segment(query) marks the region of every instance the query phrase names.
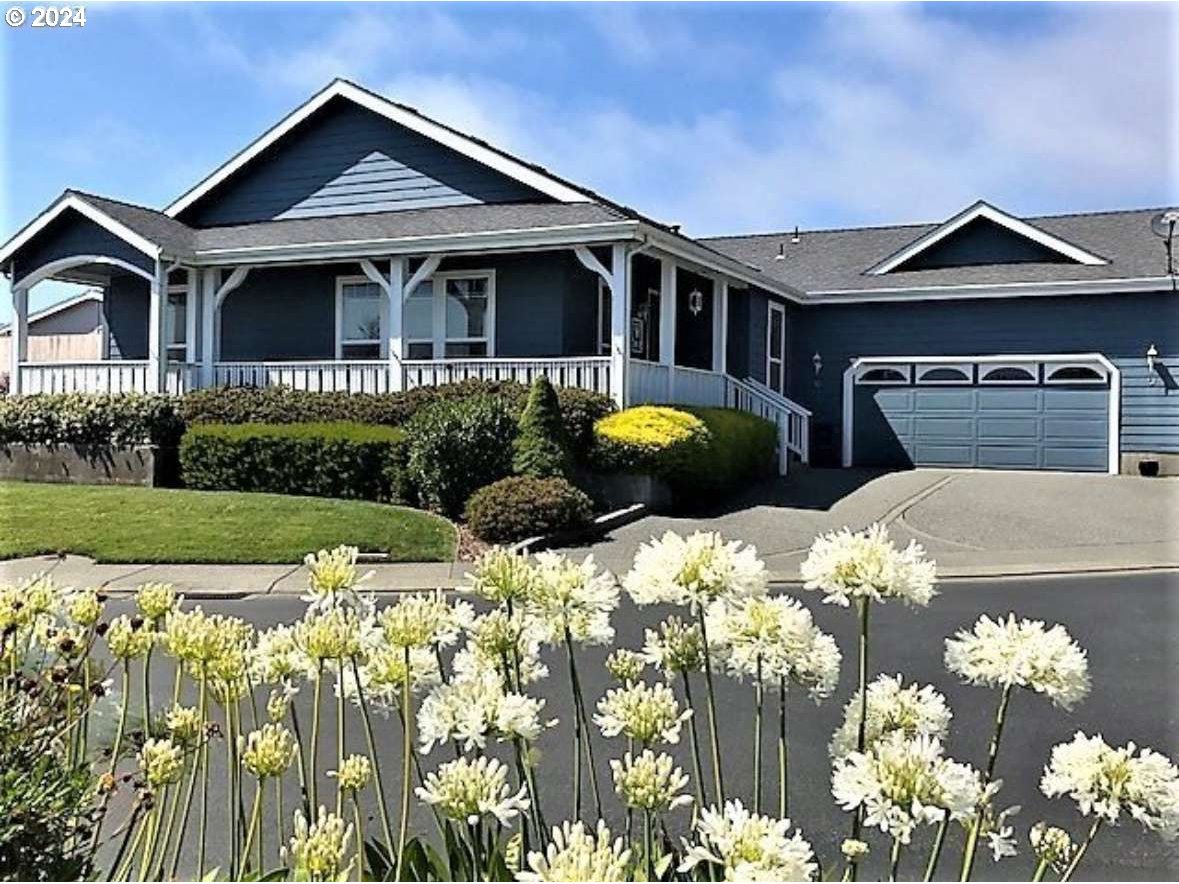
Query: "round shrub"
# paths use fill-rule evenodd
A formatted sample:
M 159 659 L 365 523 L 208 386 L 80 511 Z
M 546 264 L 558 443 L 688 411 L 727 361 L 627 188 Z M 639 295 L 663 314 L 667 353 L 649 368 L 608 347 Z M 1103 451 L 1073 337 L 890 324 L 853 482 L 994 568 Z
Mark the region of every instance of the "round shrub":
M 499 398 L 477 395 L 465 398 L 439 401 L 421 410 L 405 425 L 408 452 L 405 464 L 405 477 L 424 506 L 452 517 L 461 513 L 468 498 L 478 489 L 510 474 L 516 422 L 508 408 Z
M 466 504 L 465 517 L 473 533 L 479 538 L 491 543 L 509 543 L 531 537 L 584 527 L 589 523 L 592 513 L 592 505 L 587 495 L 562 478 L 537 478 L 529 476 L 514 476 L 497 481 L 477 491 Z
M 703 420 L 685 411 L 665 406 L 637 406 L 603 417 L 595 425 L 595 463 L 601 468 L 612 471 L 649 473 L 670 479 L 682 472 L 707 449 L 708 430 Z

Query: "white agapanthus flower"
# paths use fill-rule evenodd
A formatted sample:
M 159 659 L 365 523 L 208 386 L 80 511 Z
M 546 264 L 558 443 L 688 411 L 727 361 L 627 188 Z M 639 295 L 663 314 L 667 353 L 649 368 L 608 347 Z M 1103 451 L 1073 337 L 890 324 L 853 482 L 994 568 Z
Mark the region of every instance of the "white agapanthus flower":
M 536 618 L 519 611 L 509 616 L 505 611 L 497 609 L 474 618 L 468 629 L 468 643 L 455 655 L 453 666 L 456 677 L 463 677 L 491 670 L 499 673 L 502 678 L 509 673 L 515 684 L 517 675 L 521 686 L 528 685 L 547 677 L 550 671 L 540 657 L 541 639 L 546 629 Z
M 623 586 L 636 604 L 643 605 L 664 603 L 694 606 L 707 604 L 719 598 L 733 599 L 764 594 L 768 585 L 768 574 L 754 547 L 744 545 L 739 541 L 727 541 L 715 532 L 696 532 L 685 538 L 668 530 L 662 537 L 642 544 L 635 557 L 631 571 L 623 578 Z
M 945 666 L 971 684 L 1002 688 L 1013 686 L 1026 688 L 1044 694 L 1057 706 L 1070 709 L 1086 697 L 1091 687 L 1086 652 L 1074 641 L 1064 627 L 1058 624 L 1048 628 L 1043 621 L 1016 619 L 1014 614 L 997 621 L 983 614 L 970 630 L 962 630 L 945 642 Z
M 904 684 L 902 676 L 882 674 L 867 686 L 867 725 L 865 735 L 865 745 L 868 749 L 878 740 L 891 733 L 900 732 L 907 737 L 928 737 L 944 740 L 948 734 L 952 713 L 943 695 L 930 685 Z M 833 736 L 828 748 L 833 761 L 842 758 L 857 749 L 860 718 L 861 697 L 858 689 L 845 706 L 843 722 Z
M 684 858 L 679 868 L 680 873 L 688 872 L 701 863 L 714 864 L 723 870 L 723 881 L 814 881 L 818 868 L 811 846 L 798 831 L 790 833 L 791 821 L 751 813 L 737 800 L 726 802 L 723 809 L 704 808 L 697 821 L 694 842 L 684 841 Z
M 368 653 L 355 672 L 346 664 L 342 681 L 345 697 L 359 706 L 363 690 L 363 698 L 374 711 L 387 716 L 401 707 L 405 675 L 405 654 L 403 648 L 385 645 Z M 410 649 L 410 690 L 413 695 L 432 688 L 441 682 L 438 658 L 434 650 L 419 647 Z
M 1050 826 L 1041 820 L 1030 829 L 1029 840 L 1037 860 L 1052 868 L 1058 874 L 1063 874 L 1074 855 L 1076 849 L 1068 832 L 1060 827 Z
M 714 662 L 724 666 L 730 674 L 740 678 L 757 678 L 759 670 L 764 684 L 775 689 L 781 679 L 792 680 L 808 689 L 816 701 L 829 696 L 838 683 L 841 654 L 835 640 L 816 626 L 809 611 L 798 602 L 784 595 L 749 597 L 733 603 L 717 602 L 709 606 L 706 617 L 710 643 L 715 647 Z
M 295 640 L 294 630 L 289 626 L 280 624 L 258 632 L 254 646 L 249 651 L 249 668 L 251 681 L 256 684 L 282 685 L 293 691 L 300 680 L 310 679 L 315 676 L 316 665 L 299 647 Z
M 839 807 L 850 812 L 863 808 L 865 825 L 877 828 L 904 844 L 908 844 L 917 826 L 940 823 L 947 811 L 952 820 L 965 820 L 975 814 L 985 794 L 981 776 L 972 767 L 944 758 L 940 741 L 926 736 L 908 738 L 901 732 L 894 732 L 877 741 L 866 753 L 852 752 L 835 762 L 832 778 L 832 792 Z
M 610 623 L 610 615 L 618 607 L 620 591 L 616 579 L 608 572 L 599 572 L 592 556 L 587 556 L 580 564 L 556 552 L 541 552 L 535 556 L 536 580 L 535 590 L 528 600 L 529 611 L 543 628 L 543 639 L 550 644 L 564 643 L 566 629 L 574 642 L 590 645 L 605 645 L 613 642 L 614 630 Z
M 477 596 L 493 603 L 526 603 L 536 589 L 537 571 L 527 555 L 496 546 L 481 555 L 475 561 L 467 577 L 472 592 Z
M 611 839 L 611 834 L 604 821 L 599 819 L 596 831 L 589 831 L 582 822 L 571 823 L 567 821 L 552 830 L 552 840 L 546 847 L 544 852 L 534 851 L 528 854 L 529 871 L 519 871 L 515 880 L 529 882 L 626 882 L 631 852 L 624 848 L 623 838 Z
M 1116 825 L 1124 812 L 1140 823 L 1148 830 L 1159 832 L 1167 841 L 1179 834 L 1179 768 L 1165 756 L 1148 748 L 1139 748 L 1132 741 L 1123 747 L 1110 747 L 1100 735 L 1089 737 L 1078 731 L 1072 741 L 1055 745 L 1041 781 L 1041 790 L 1050 798 L 1067 795 L 1075 801 L 1084 816 L 1094 815 Z
M 527 810 L 530 804 L 523 786 L 515 794 L 508 783 L 508 770 L 499 760 L 482 757 L 472 761 L 464 757 L 444 764 L 437 771 L 427 774 L 424 785 L 415 790 L 421 800 L 436 807 L 446 818 L 475 825 L 485 816 L 494 817 L 501 825 L 510 826 L 514 817 Z
M 440 589 L 430 593 L 417 593 L 400 596 L 396 603 L 383 609 L 378 617 L 384 639 L 396 647 L 448 647 L 454 644 L 463 630 L 469 628 L 475 617 L 473 605 L 463 599 L 449 603 Z
M 594 720 L 606 738 L 622 735 L 648 746 L 663 743 L 678 744 L 681 727 L 691 716 L 691 710 L 680 711 L 675 695 L 666 684 L 649 685 L 639 682 L 628 686 L 611 689 L 599 700 Z
M 688 624 L 675 615 L 666 618 L 656 629 L 646 629 L 644 647 L 639 659 L 655 666 L 668 679 L 673 679 L 678 675 L 701 671 L 704 667 L 704 649 L 701 627 L 696 623 Z
M 628 807 L 655 813 L 664 813 L 692 803 L 692 797 L 681 793 L 690 780 L 675 764 L 671 756 L 663 753 L 657 754 L 648 749 L 635 757 L 628 751 L 621 760 L 614 759 L 610 761 L 616 793 Z
M 936 564 L 925 558 L 925 550 L 913 540 L 902 550 L 890 540 L 885 526 L 877 524 L 862 532 L 853 532 L 846 528 L 819 536 L 814 542 L 807 557 L 799 568 L 806 589 L 824 591 L 824 602 L 848 606 L 852 600 L 864 599 L 881 602 L 897 598 L 910 605 L 927 606 L 935 593 Z
M 287 846 L 282 849 L 283 860 L 289 864 L 296 880 L 311 881 L 335 881 L 345 879 L 351 868 L 349 844 L 353 834 L 352 826 L 344 822 L 342 818 L 319 807 L 317 820 L 310 825 L 300 809 L 294 813 L 294 835 Z
M 359 593 L 358 587 L 374 575 L 371 570 L 361 575 L 356 568 L 359 552 L 356 547 L 342 545 L 330 550 L 320 550 L 305 557 L 304 564 L 308 572 L 308 592 L 300 598 L 316 611 L 342 604 L 354 606 L 367 612 L 371 609 L 371 600 L 363 598 Z
M 457 677 L 447 684 L 439 684 L 424 698 L 417 716 L 418 733 L 423 753 L 429 753 L 435 746 L 452 740 L 465 751 L 485 748 L 489 739 L 510 740 L 518 738 L 531 742 L 537 739 L 546 725 L 550 726 L 556 722 L 543 723 L 540 717 L 546 701 L 518 693 L 505 691 L 502 678 L 492 670 L 485 670 Z

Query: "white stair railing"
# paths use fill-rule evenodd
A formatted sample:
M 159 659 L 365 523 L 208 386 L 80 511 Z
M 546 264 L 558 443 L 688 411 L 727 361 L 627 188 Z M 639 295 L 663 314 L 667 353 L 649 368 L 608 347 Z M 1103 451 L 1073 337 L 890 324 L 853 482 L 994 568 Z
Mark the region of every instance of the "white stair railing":
M 811 411 L 786 397 L 773 391 L 752 379 L 741 380 L 725 374 L 727 406 L 759 416 L 773 423 L 778 428 L 778 446 L 779 474 L 787 475 L 790 454 L 795 453 L 803 464 L 809 463 L 809 444 Z

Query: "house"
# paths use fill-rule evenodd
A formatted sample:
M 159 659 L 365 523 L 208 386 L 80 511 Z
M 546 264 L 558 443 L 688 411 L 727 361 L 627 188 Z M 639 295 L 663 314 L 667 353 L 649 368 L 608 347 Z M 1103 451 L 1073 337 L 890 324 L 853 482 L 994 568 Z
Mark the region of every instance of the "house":
M 11 394 L 70 390 L 178 392 L 213 385 L 285 385 L 309 390 L 390 391 L 475 377 L 526 381 L 543 372 L 558 384 L 597 390 L 624 404 L 655 402 L 728 405 L 767 416 L 779 426 L 782 468 L 792 458 L 831 464 L 963 466 L 1119 472 L 1153 459 L 1165 470 L 1179 468 L 1179 390 L 1169 368 L 1179 357 L 1179 309 L 1163 241 L 1152 232 L 1152 210 L 1020 219 L 982 201 L 938 224 L 697 239 L 347 81 L 337 79 L 161 211 L 69 189 L 0 248 L 15 307 Z M 44 365 L 29 358 L 27 291 L 47 278 L 101 285 L 109 342 L 101 363 Z
M 57 302 L 41 310 L 29 314 L 27 322 L 27 356 L 29 362 L 89 362 L 103 359 L 105 355 L 105 329 L 102 306 L 102 291 L 88 290 Z M 0 325 L 0 374 L 6 381 L 11 360 L 11 324 Z

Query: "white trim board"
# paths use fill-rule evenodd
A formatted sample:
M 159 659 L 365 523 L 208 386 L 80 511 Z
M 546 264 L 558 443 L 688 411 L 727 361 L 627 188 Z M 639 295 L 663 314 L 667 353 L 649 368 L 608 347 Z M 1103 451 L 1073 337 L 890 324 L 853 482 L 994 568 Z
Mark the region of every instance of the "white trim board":
M 334 98 L 342 97 L 520 182 L 560 202 L 588 202 L 591 198 L 587 194 L 526 163 L 492 148 L 472 138 L 345 80 L 337 79 L 297 108 L 169 205 L 164 213 L 173 218 L 195 203 L 242 168 L 255 157 L 282 138 Z
M 993 283 L 894 288 L 825 290 L 810 292 L 804 302 L 810 304 L 851 304 L 860 303 L 1031 297 L 1057 297 L 1074 295 L 1161 292 L 1172 290 L 1174 282 L 1170 277 L 1113 278 L 1097 280 L 1067 280 L 1040 282 Z
M 972 363 L 976 364 L 1047 363 L 1066 363 L 1070 365 L 1098 364 L 1105 370 L 1109 384 L 1107 455 L 1107 474 L 1116 475 L 1120 472 L 1120 435 L 1121 373 L 1117 366 L 1101 353 L 1031 354 L 1016 353 L 970 356 L 888 356 L 858 357 L 852 360 L 842 377 L 841 463 L 844 468 L 852 467 L 854 456 L 854 393 L 858 371 L 861 367 L 871 365 L 893 366 L 911 364 Z
M 882 275 L 890 272 L 977 219 L 983 218 L 1072 260 L 1085 265 L 1102 265 L 1110 263 L 1105 259 L 1044 231 L 983 201 L 979 201 L 867 270 L 868 275 Z
M 67 210 L 75 211 L 154 260 L 159 259 L 161 251 L 160 247 L 87 202 L 76 194 L 67 192 L 15 235 L 0 250 L 0 265 L 6 264 L 12 255 L 54 220 Z

